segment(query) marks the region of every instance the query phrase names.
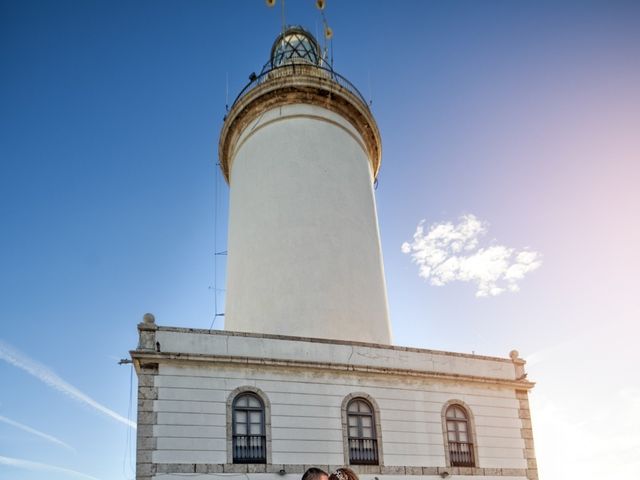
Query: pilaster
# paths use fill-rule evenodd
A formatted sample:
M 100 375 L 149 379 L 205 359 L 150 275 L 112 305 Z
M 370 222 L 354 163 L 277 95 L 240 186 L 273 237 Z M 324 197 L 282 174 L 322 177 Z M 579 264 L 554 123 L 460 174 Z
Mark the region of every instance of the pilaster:
M 158 389 L 154 385 L 158 370 L 157 364 L 151 364 L 149 365 L 141 365 L 138 370 L 138 400 L 137 431 L 136 480 L 151 480 L 154 473 L 155 466 L 153 463 L 152 455 L 157 446 L 157 440 L 154 436 L 153 427 L 157 422 L 157 414 L 153 410 L 153 406 L 154 400 L 158 398 Z
M 530 410 L 527 390 L 516 390 L 516 398 L 518 399 L 519 405 L 518 413 L 522 423 L 521 434 L 525 446 L 524 451 L 524 458 L 526 459 L 527 465 L 526 475 L 528 480 L 539 480 L 534 444 Z
M 158 442 L 153 433 L 153 428 L 157 421 L 157 415 L 153 408 L 154 400 L 158 399 L 158 390 L 155 384 L 155 378 L 158 373 L 158 363 L 138 362 L 136 368 L 138 377 L 137 428 L 136 471 L 136 480 L 151 480 L 155 472 L 155 467 L 152 456 Z M 143 322 L 138 324 L 139 337 L 138 350 L 155 352 L 160 350 L 159 345 L 156 340 L 156 333 L 157 329 L 154 316 L 148 313 L 143 316 Z

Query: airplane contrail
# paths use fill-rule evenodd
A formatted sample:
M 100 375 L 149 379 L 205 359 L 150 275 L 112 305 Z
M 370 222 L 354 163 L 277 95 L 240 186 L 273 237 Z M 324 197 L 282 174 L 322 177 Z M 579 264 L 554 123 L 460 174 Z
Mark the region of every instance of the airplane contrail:
M 37 462 L 9 457 L 0 456 L 0 465 L 4 465 L 34 471 L 45 471 L 62 473 L 89 480 L 100 480 L 95 477 L 69 469 L 65 468 Z
M 32 434 L 42 438 L 52 443 L 56 444 L 74 452 L 77 451 L 72 447 L 63 441 L 55 437 L 23 424 L 3 416 L 0 416 L 0 421 Z
M 37 378 L 49 386 L 67 395 L 76 400 L 86 404 L 98 411 L 136 430 L 136 423 L 124 417 L 101 404 L 78 389 L 60 377 L 54 372 L 45 366 L 21 353 L 10 345 L 0 340 L 0 359 L 4 360 L 10 364 L 23 370 Z

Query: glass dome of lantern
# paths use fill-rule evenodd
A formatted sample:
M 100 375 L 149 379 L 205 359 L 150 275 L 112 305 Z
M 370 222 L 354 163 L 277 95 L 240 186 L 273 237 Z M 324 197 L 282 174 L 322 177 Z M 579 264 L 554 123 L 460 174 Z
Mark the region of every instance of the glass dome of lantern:
M 301 27 L 297 26 L 293 26 L 286 29 L 283 33 L 278 36 L 273 45 L 271 52 L 271 67 L 277 67 L 292 63 L 306 63 L 314 65 L 320 65 L 322 59 L 320 47 L 315 39 L 311 34 Z

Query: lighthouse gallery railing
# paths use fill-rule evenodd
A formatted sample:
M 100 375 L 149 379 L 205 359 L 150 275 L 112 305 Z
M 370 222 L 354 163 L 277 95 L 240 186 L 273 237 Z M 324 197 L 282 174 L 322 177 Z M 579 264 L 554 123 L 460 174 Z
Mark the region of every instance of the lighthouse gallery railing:
M 254 88 L 270 80 L 278 78 L 301 74 L 316 76 L 323 79 L 330 80 L 336 83 L 341 87 L 358 97 L 368 109 L 368 104 L 365 98 L 360 92 L 351 82 L 328 66 L 320 65 L 316 65 L 306 62 L 290 62 L 282 65 L 274 66 L 269 61 L 263 68 L 259 76 L 254 73 L 250 75 L 250 81 L 240 92 L 237 96 L 229 109 L 232 109 L 241 98 Z

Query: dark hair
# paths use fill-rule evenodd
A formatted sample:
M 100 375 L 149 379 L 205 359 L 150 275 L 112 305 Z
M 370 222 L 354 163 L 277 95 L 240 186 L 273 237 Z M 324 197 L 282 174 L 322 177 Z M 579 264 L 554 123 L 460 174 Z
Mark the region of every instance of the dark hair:
M 329 480 L 359 480 L 358 476 L 353 470 L 349 468 L 344 467 L 337 469 L 329 475 Z
M 304 473 L 301 480 L 320 480 L 320 477 L 324 476 L 328 476 L 327 472 L 319 468 L 314 467 L 308 468 L 305 473 Z

